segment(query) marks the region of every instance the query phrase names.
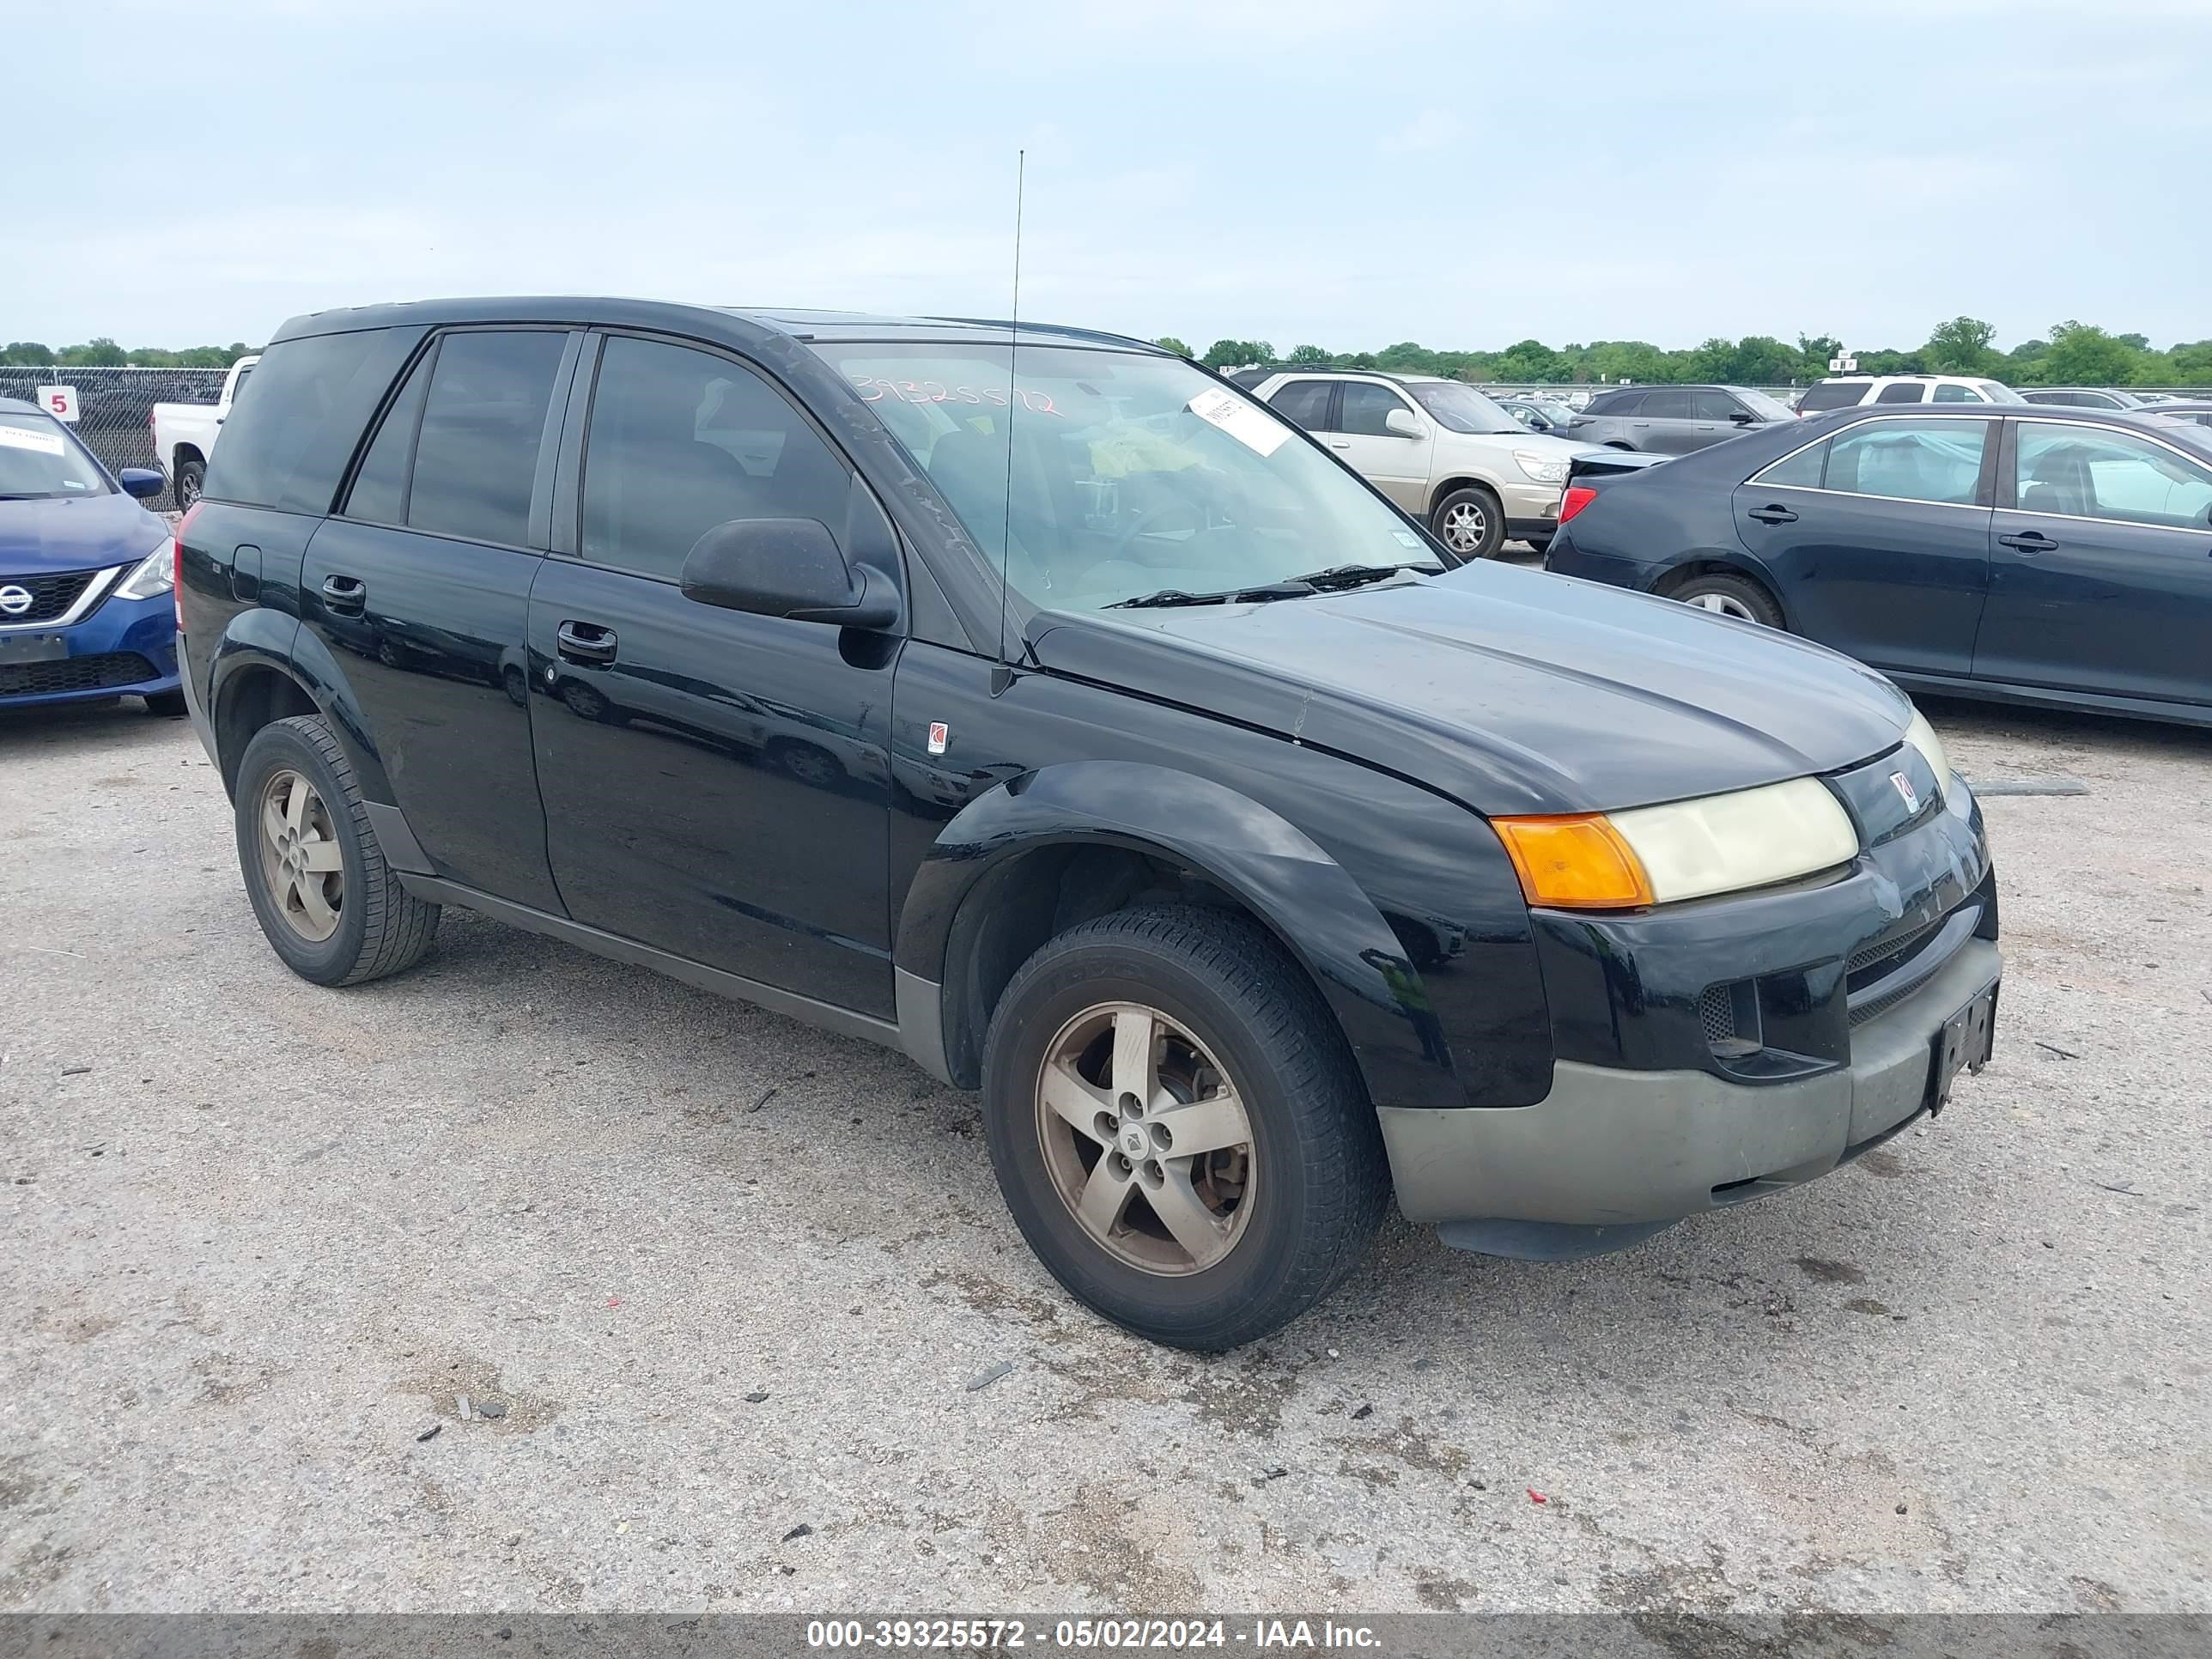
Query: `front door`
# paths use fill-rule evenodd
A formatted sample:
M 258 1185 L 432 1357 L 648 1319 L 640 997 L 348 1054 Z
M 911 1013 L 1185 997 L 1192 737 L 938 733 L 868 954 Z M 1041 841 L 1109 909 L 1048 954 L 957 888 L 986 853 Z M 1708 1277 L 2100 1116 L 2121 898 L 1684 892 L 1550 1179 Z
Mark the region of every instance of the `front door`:
M 1376 382 L 1346 381 L 1340 383 L 1335 430 L 1322 438 L 1357 471 L 1401 507 L 1417 517 L 1425 518 L 1434 440 L 1432 425 L 1393 388 Z M 1389 422 L 1394 413 L 1413 429 L 1408 433 L 1393 430 Z
M 686 554 L 708 527 L 740 518 L 815 519 L 846 542 L 890 537 L 888 523 L 830 444 L 774 385 L 737 360 L 698 349 L 619 335 L 605 339 L 583 433 L 580 511 L 542 569 L 529 599 L 534 739 L 554 877 L 574 920 L 756 981 L 880 1017 L 893 1012 L 887 884 L 887 748 L 896 641 L 829 626 L 716 608 L 686 599 L 677 583 Z
M 2008 503 L 1996 512 L 1991 531 L 1991 585 L 1972 665 L 1978 678 L 2121 696 L 2212 704 L 2212 467 L 2172 446 L 2118 428 L 2024 419 L 2013 422 Z
M 498 896 L 557 913 L 532 757 L 524 647 L 528 592 L 539 566 L 559 411 L 556 396 L 572 337 L 564 330 L 454 330 L 432 343 L 383 417 L 338 514 L 325 521 L 307 545 L 301 579 L 301 618 L 331 653 L 358 702 L 362 728 L 374 736 L 399 809 L 439 876 Z
M 1767 467 L 1733 492 L 1736 532 L 1746 549 L 1773 572 L 1796 631 L 1883 669 L 1963 677 L 1970 672 L 1988 579 L 1992 422 L 1960 418 L 1897 416 L 1865 420 Z

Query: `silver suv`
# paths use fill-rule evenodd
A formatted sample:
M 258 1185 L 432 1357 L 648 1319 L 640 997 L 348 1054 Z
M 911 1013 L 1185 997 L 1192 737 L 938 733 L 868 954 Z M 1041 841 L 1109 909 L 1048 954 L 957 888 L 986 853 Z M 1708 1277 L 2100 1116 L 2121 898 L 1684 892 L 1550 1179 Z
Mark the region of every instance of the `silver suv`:
M 1670 455 L 1685 454 L 1762 426 L 1794 421 L 1796 414 L 1789 406 L 1755 389 L 1728 385 L 1665 385 L 1613 388 L 1597 392 L 1561 434 L 1571 440 L 1615 448 Z
M 1509 537 L 1544 550 L 1555 530 L 1569 461 L 1591 447 L 1528 432 L 1491 399 L 1465 383 L 1434 377 L 1342 372 L 1285 371 L 1267 376 L 1253 388 L 1255 395 L 1307 430 L 1405 510 L 1425 520 L 1441 540 L 1464 558 L 1492 557 Z

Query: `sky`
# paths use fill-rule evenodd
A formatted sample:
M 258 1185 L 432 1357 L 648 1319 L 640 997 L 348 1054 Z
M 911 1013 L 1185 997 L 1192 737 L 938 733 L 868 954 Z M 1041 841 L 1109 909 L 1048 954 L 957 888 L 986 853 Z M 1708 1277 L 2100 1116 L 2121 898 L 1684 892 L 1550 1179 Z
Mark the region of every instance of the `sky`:
M 264 339 L 288 315 L 329 307 L 461 294 L 606 292 L 702 302 L 1004 316 L 1011 307 L 1017 151 L 1026 151 L 1022 314 L 1131 334 L 1373 349 L 1401 339 L 1454 349 L 1638 338 L 1674 348 L 1714 335 L 1831 333 L 1854 347 L 1910 346 L 1961 312 L 1992 321 L 2003 347 L 2072 318 L 2168 343 L 2212 336 L 2212 217 L 2202 201 L 2212 126 L 2212 0 L 1828 0 L 1811 4 L 1444 0 L 383 0 L 374 6 L 307 0 L 0 0 L 16 94 L 0 199 L 15 233 L 0 280 L 0 338 L 173 346 Z

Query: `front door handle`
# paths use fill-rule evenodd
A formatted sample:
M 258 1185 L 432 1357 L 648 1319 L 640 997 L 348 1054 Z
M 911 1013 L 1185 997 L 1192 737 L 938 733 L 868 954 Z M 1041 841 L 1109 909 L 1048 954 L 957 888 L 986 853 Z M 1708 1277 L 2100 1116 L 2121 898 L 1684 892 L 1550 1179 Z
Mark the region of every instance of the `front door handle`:
M 2015 534 L 2002 535 L 1998 538 L 2000 544 L 2030 556 L 2055 550 L 2060 544 L 2038 532 L 2028 532 Z
M 325 576 L 319 587 L 325 609 L 332 614 L 350 617 L 361 616 L 366 608 L 366 584 L 356 578 L 341 574 Z
M 1798 515 L 1793 511 L 1778 504 L 1748 510 L 1748 517 L 1765 524 L 1778 525 L 1797 521 Z
M 557 652 L 563 660 L 580 665 L 603 665 L 616 660 L 617 641 L 613 630 L 587 623 L 563 620 L 556 630 Z

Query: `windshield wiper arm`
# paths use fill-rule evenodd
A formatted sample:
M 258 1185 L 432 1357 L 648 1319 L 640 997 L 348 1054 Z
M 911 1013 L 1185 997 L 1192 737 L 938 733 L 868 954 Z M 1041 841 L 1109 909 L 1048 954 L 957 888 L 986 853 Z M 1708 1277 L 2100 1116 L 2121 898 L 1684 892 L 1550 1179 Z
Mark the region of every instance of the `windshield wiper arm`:
M 1442 574 L 1442 567 L 1428 562 L 1418 562 L 1403 564 L 1385 565 L 1342 564 L 1286 580 L 1291 582 L 1305 584 L 1317 589 L 1355 586 L 1382 580 L 1407 569 L 1432 574 Z
M 1215 592 L 1193 593 L 1176 589 L 1166 589 L 1113 603 L 1103 608 L 1146 608 L 1254 602 L 1310 596 L 1319 589 L 1304 579 L 1292 579 Z

